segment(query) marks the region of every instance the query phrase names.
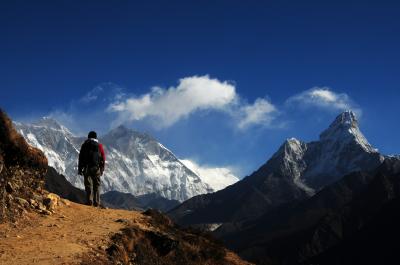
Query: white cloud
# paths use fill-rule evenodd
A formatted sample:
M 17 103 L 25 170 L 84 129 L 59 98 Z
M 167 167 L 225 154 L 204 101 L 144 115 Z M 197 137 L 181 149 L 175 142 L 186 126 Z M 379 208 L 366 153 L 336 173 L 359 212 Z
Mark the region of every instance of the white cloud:
M 108 107 L 108 111 L 119 113 L 119 122 L 129 122 L 141 120 L 148 118 L 154 119 L 159 127 L 166 127 L 170 126 L 179 120 L 185 118 L 194 112 L 199 110 L 212 109 L 222 110 L 235 101 L 237 96 L 235 91 L 235 87 L 226 81 L 222 82 L 217 79 L 212 79 L 207 76 L 194 76 L 180 79 L 177 87 L 172 87 L 165 89 L 158 87 L 154 87 L 149 93 L 136 97 L 131 97 L 122 101 L 118 101 L 113 103 Z
M 193 76 L 180 79 L 177 86 L 166 89 L 158 87 L 152 88 L 150 92 L 139 96 L 132 96 L 126 99 L 116 101 L 108 106 L 107 111 L 118 113 L 118 117 L 114 125 L 121 123 L 150 119 L 156 127 L 161 128 L 169 127 L 178 121 L 185 118 L 197 111 L 206 110 L 212 110 L 223 111 L 230 115 L 236 119 L 238 128 L 243 129 L 247 128 L 253 125 L 265 124 L 269 124 L 273 117 L 269 115 L 274 112 L 275 108 L 271 103 L 264 99 L 257 99 L 253 105 L 243 104 L 239 96 L 236 92 L 235 86 L 229 82 L 211 78 L 207 75 L 203 76 Z
M 304 91 L 300 93 L 289 98 L 286 102 L 289 105 L 293 105 L 303 107 L 318 107 L 333 110 L 335 111 L 340 110 L 340 111 L 347 110 L 352 110 L 361 116 L 361 111 L 346 93 L 337 93 L 333 91 L 327 87 L 314 87 L 314 88 Z
M 210 185 L 215 191 L 220 190 L 239 181 L 239 178 L 234 174 L 230 168 L 224 167 L 217 167 L 201 166 L 192 160 L 184 159 L 179 161 L 183 162 L 182 163 L 194 172 L 200 177 L 202 181 Z
M 239 117 L 238 126 L 239 129 L 245 129 L 253 125 L 262 125 L 266 126 L 270 125 L 274 117 L 273 114 L 277 112 L 277 108 L 266 99 L 257 98 L 253 105 L 246 105 L 241 107 L 238 113 Z

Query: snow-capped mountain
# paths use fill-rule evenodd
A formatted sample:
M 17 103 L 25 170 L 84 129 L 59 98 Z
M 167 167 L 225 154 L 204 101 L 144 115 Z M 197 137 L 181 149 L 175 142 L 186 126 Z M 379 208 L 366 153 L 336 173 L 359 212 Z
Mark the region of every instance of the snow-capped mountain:
M 186 201 L 169 213 L 172 218 L 179 223 L 201 225 L 223 223 L 223 228 L 229 230 L 235 228 L 227 224 L 256 218 L 271 211 L 281 205 L 286 205 L 291 202 L 300 201 L 313 196 L 315 192 L 354 171 L 368 171 L 377 168 L 384 160 L 384 156 L 370 145 L 359 129 L 357 120 L 353 112 L 345 111 L 338 116 L 329 127 L 320 136 L 318 141 L 306 143 L 293 138 L 286 140 L 271 158 L 255 172 L 234 184 L 215 193 L 201 195 Z
M 120 126 L 99 139 L 103 144 L 107 156 L 106 167 L 102 180 L 102 192 L 114 190 L 131 193 L 137 196 L 146 194 L 155 193 L 167 199 L 183 201 L 197 195 L 215 191 L 195 173 L 183 164 L 174 154 L 153 138 L 147 134 L 142 133 Z M 83 178 L 77 174 L 77 163 L 80 148 L 86 137 L 78 137 L 74 135 L 66 128 L 50 118 L 43 118 L 37 122 L 31 124 L 15 123 L 16 128 L 26 139 L 28 143 L 42 150 L 48 158 L 49 164 L 66 177 L 76 187 L 83 188 Z
M 384 156 L 379 153 L 378 150 L 372 147 L 359 129 L 357 120 L 355 114 L 351 111 L 345 111 L 339 115 L 329 127 L 321 133 L 319 141 L 307 143 L 302 142 L 294 138 L 288 139 L 274 156 L 278 156 L 283 155 L 282 163 L 283 169 L 288 175 L 292 175 L 294 183 L 299 187 L 308 193 L 312 194 L 314 190 L 329 184 L 348 173 L 356 171 L 373 169 L 383 162 Z

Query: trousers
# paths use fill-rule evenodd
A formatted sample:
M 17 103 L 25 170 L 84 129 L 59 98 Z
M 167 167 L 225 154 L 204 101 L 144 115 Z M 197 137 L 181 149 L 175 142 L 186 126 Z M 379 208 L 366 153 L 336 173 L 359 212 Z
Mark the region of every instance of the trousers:
M 84 174 L 84 182 L 86 194 L 86 201 L 87 205 L 91 205 L 98 206 L 100 205 L 100 171 L 99 174 Z

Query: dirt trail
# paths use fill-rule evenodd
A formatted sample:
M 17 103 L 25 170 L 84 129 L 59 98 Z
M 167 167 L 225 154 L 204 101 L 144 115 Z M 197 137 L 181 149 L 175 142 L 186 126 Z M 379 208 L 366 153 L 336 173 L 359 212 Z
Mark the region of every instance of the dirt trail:
M 50 216 L 33 213 L 27 213 L 22 221 L 16 224 L 4 224 L 0 225 L 0 265 L 13 265 L 36 264 L 44 265 L 49 264 L 78 264 L 81 256 L 87 253 L 91 253 L 96 255 L 96 252 L 103 252 L 109 244 L 109 240 L 110 236 L 116 233 L 122 228 L 128 225 L 133 224 L 145 229 L 146 217 L 139 212 L 131 211 L 108 209 L 101 209 L 77 204 L 70 202 L 66 202 L 57 207 L 56 212 Z

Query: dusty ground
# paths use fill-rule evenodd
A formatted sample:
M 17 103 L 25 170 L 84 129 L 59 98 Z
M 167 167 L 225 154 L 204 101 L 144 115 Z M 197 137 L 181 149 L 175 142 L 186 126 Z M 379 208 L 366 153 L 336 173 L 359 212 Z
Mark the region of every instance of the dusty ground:
M 104 264 L 101 259 L 107 259 L 106 249 L 111 245 L 111 237 L 119 232 L 122 228 L 135 226 L 141 230 L 152 231 L 156 231 L 159 229 L 151 225 L 150 217 L 142 214 L 142 212 L 121 210 L 96 208 L 70 202 L 66 200 L 62 200 L 57 207 L 54 214 L 50 215 L 42 215 L 35 212 L 26 212 L 23 218 L 16 223 L 0 224 L 0 265 L 13 265 L 38 264 L 43 265 L 52 264 L 80 264 L 84 259 L 87 264 Z M 228 251 L 225 258 L 229 264 L 245 265 L 250 264 L 241 260 L 236 254 Z
M 13 224 L 4 224 L 0 225 L 0 265 L 47 264 L 77 264 L 83 254 L 88 253 L 94 254 L 103 252 L 109 244 L 109 240 L 110 236 L 118 232 L 121 228 L 134 223 L 140 226 L 144 226 L 146 217 L 139 212 L 132 211 L 101 209 L 67 202 L 68 205 L 61 204 L 53 215 L 48 216 L 35 213 L 27 213 L 23 219 L 19 223 Z

